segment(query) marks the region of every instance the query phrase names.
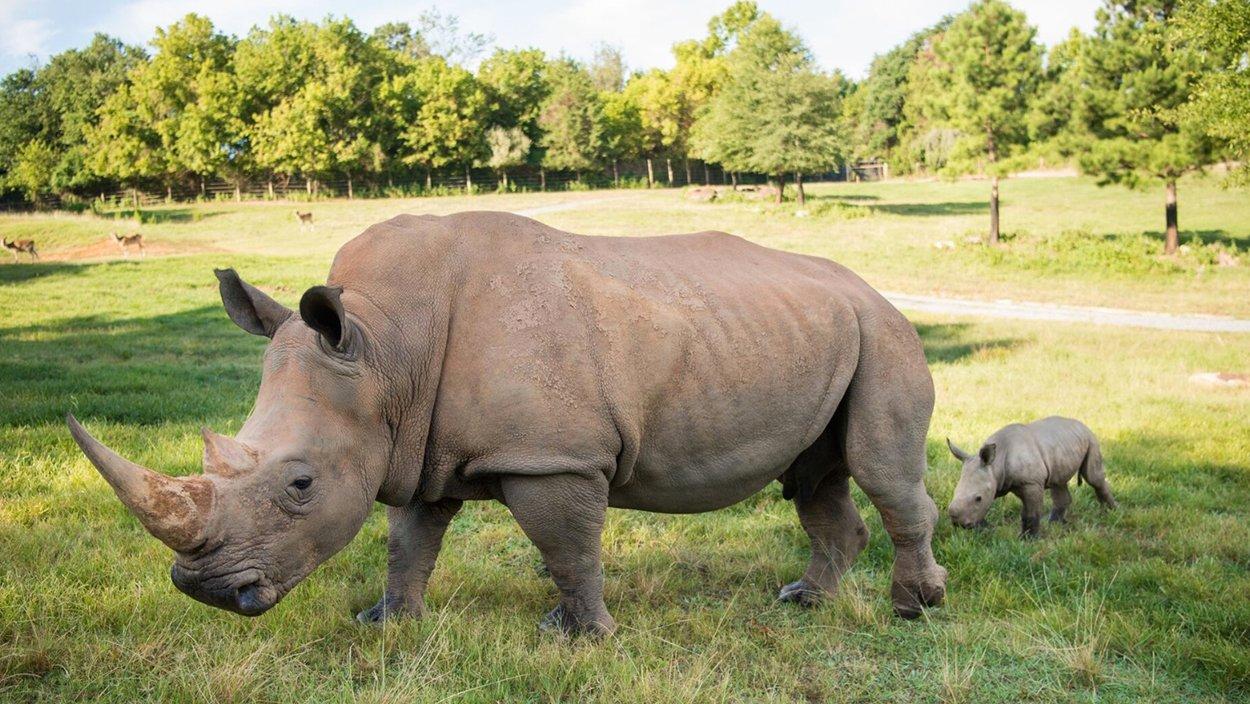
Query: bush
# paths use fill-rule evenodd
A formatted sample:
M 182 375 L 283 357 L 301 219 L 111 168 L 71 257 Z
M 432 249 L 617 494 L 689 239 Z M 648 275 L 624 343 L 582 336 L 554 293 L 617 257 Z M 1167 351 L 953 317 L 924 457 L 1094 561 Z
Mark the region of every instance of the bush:
M 1090 270 L 1121 274 L 1149 274 L 1189 272 L 1217 264 L 1221 251 L 1238 258 L 1242 254 L 1234 242 L 1204 242 L 1197 240 L 1186 242 L 1176 257 L 1165 256 L 1163 238 L 1142 233 L 1101 235 L 1082 230 L 1067 230 L 1060 233 L 1034 237 L 1026 233 L 1015 233 L 1003 237 L 999 247 L 979 247 L 980 254 L 989 264 L 1050 273 L 1064 273 Z

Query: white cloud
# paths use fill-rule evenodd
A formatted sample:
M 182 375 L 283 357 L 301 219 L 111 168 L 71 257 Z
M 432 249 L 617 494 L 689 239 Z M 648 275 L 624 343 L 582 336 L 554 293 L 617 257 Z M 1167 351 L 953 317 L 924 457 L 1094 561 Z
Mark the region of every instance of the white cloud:
M 56 32 L 49 20 L 38 17 L 38 8 L 12 0 L 2 0 L 0 4 L 0 26 L 3 30 L 0 34 L 0 55 L 7 58 L 26 57 L 31 54 L 42 57 L 47 54 L 50 41 Z

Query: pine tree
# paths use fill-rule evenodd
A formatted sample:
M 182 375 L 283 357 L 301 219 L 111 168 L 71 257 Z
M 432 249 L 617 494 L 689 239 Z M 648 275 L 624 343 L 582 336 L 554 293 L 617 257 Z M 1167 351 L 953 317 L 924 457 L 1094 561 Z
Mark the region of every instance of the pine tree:
M 989 242 L 996 245 L 999 238 L 999 178 L 1011 171 L 1013 154 L 1027 143 L 1027 115 L 1031 100 L 1041 77 L 1042 49 L 1035 41 L 1036 30 L 1028 24 L 1025 15 L 1000 0 L 979 0 L 957 18 L 935 45 L 935 53 L 945 78 L 944 104 L 948 121 L 959 133 L 953 161 L 947 168 L 962 171 L 983 168 L 991 178 Z
M 1101 182 L 1136 186 L 1146 179 L 1160 179 L 1165 184 L 1165 253 L 1173 254 L 1179 245 L 1176 180 L 1187 172 L 1199 169 L 1212 158 L 1212 142 L 1200 129 L 1180 118 L 1180 109 L 1187 103 L 1205 63 L 1203 57 L 1180 39 L 1171 23 L 1176 7 L 1174 0 L 1129 0 L 1107 3 L 1097 12 L 1097 25 L 1092 37 L 1082 44 L 1080 84 L 1082 88 L 1073 105 L 1073 130 L 1086 147 L 1078 161 L 1083 171 L 1099 176 Z

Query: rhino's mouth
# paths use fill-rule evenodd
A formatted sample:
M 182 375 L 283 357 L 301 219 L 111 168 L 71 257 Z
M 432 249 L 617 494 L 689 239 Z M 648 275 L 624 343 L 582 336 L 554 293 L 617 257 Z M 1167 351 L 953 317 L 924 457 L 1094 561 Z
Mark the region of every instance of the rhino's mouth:
M 258 616 L 277 604 L 285 593 L 275 585 L 259 569 L 249 568 L 225 574 L 206 576 L 201 572 L 188 569 L 176 563 L 171 567 L 171 580 L 180 591 L 205 604 L 246 616 Z

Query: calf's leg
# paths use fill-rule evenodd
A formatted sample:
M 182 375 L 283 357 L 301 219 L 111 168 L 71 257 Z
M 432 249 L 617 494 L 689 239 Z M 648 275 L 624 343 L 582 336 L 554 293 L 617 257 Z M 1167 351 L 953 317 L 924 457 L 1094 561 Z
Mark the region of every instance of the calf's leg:
M 560 594 L 559 604 L 539 623 L 542 630 L 559 630 L 568 634 L 609 635 L 615 630 L 615 622 L 607 610 L 603 598 L 604 585 L 601 558 L 601 537 L 608 501 L 607 479 L 601 475 L 587 476 L 562 474 L 546 476 L 505 476 L 499 481 L 504 501 L 522 529 L 539 550 Z
M 795 497 L 795 504 L 802 527 L 810 538 L 812 553 L 808 567 L 801 579 L 782 588 L 778 599 L 811 606 L 825 596 L 835 594 L 840 580 L 869 541 L 869 532 L 859 515 L 850 495 L 848 476 L 845 467 L 839 467 L 822 480 L 811 497 L 806 499 L 801 495 Z
M 1052 503 L 1052 510 L 1049 517 L 1050 522 L 1064 523 L 1066 511 L 1071 504 L 1072 498 L 1068 487 L 1065 483 L 1064 485 L 1057 485 L 1050 488 Z
M 1023 503 L 1022 512 L 1022 537 L 1029 538 L 1035 538 L 1040 536 L 1040 522 L 1044 507 L 1044 490 L 1042 486 L 1030 484 L 1020 487 L 1016 492 Z
M 364 623 L 374 623 L 398 616 L 407 615 L 419 617 L 424 614 L 424 594 L 438 555 L 446 528 L 462 505 L 460 500 L 450 500 L 434 503 L 416 501 L 406 506 L 388 508 L 388 556 L 387 579 L 384 594 L 374 606 L 358 614 L 357 619 Z

